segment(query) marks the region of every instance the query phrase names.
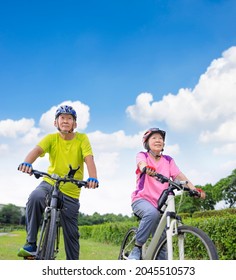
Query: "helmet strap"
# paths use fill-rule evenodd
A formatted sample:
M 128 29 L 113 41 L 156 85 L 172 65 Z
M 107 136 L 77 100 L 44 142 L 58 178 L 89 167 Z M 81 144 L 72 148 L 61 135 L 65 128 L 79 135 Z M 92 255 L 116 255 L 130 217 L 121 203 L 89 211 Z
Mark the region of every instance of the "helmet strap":
M 147 151 L 156 159 L 160 158 L 162 154 L 156 154 L 151 150 Z
M 68 134 L 73 132 L 73 129 L 69 131 L 63 131 L 58 127 L 57 126 L 58 131 L 63 134 Z

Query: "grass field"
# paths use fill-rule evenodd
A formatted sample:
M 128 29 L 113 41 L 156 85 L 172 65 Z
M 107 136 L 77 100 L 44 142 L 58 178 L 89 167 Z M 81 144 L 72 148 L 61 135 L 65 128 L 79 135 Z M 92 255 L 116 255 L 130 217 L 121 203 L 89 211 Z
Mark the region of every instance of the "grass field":
M 119 246 L 112 246 L 114 245 L 100 243 L 89 240 L 80 239 L 80 260 L 117 260 L 119 252 Z M 22 246 L 25 242 L 25 235 L 26 237 L 25 231 L 16 231 L 6 234 L 0 235 L 0 260 L 23 260 L 17 256 L 17 252 L 18 248 Z M 60 246 L 60 251 L 58 255 L 58 260 L 66 260 L 63 241 L 62 239 Z

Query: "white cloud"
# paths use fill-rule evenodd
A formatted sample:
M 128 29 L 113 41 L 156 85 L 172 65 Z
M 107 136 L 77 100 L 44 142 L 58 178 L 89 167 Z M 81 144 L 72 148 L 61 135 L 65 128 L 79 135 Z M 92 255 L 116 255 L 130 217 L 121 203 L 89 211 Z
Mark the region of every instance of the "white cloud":
M 23 136 L 21 141 L 24 145 L 25 144 L 37 143 L 39 140 L 40 129 L 35 127 L 34 127 L 32 128 L 31 128 L 29 132 Z
M 39 123 L 41 128 L 44 133 L 51 133 L 55 131 L 54 123 L 55 117 L 55 113 L 58 107 L 62 105 L 67 105 L 72 106 L 75 110 L 77 114 L 77 128 L 81 130 L 85 130 L 87 126 L 89 121 L 90 116 L 89 113 L 89 107 L 79 101 L 73 101 L 75 102 L 69 101 L 65 101 L 61 103 L 52 107 L 46 112 L 43 114 L 41 118 Z
M 99 152 L 95 154 L 95 160 L 98 172 L 99 178 L 113 178 L 113 177 L 116 173 L 120 165 L 120 154 L 117 152 L 110 152 L 102 151 L 104 152 Z
M 225 155 L 236 156 L 236 143 L 229 143 L 225 145 L 221 145 L 218 147 L 213 149 L 213 154 L 216 155 Z
M 192 122 L 197 119 L 201 118 L 196 101 L 193 96 L 189 89 L 180 89 L 179 93 L 176 95 L 171 94 L 165 95 L 161 101 L 153 101 L 153 97 L 151 93 L 142 93 L 138 96 L 136 100 L 136 104 L 128 107 L 126 111 L 129 116 L 134 120 L 139 123 L 146 126 L 150 126 L 152 122 L 158 123 L 162 122 L 166 122 L 168 126 L 175 130 L 183 130 L 191 126 Z
M 180 148 L 178 144 L 173 144 L 175 145 L 165 145 L 164 150 L 164 154 L 167 153 L 165 154 L 169 154 L 173 156 L 178 155 L 180 152 Z
M 0 121 L 0 136 L 2 136 L 8 138 L 15 138 L 24 134 L 31 130 L 31 129 L 34 125 L 35 124 L 33 119 L 27 119 L 23 118 L 20 120 L 15 121 L 10 119 Z
M 10 147 L 6 144 L 0 144 L 0 155 L 6 154 L 8 152 L 9 148 Z
M 223 122 L 222 123 L 218 122 L 218 126 L 215 131 L 212 131 L 206 130 L 202 132 L 199 138 L 200 141 L 204 143 L 213 142 L 231 142 L 231 141 L 235 142 L 236 140 L 236 113 L 235 116 L 231 119 L 226 120 Z
M 213 131 L 209 130 L 208 133 L 214 133 L 214 128 L 216 128 L 225 122 L 228 122 L 229 118 L 235 118 L 236 116 L 236 59 L 236 47 L 232 47 L 223 53 L 222 57 L 214 60 L 203 75 L 201 75 L 199 82 L 193 90 L 189 89 L 180 89 L 177 95 L 170 94 L 163 96 L 161 101 L 153 101 L 153 97 L 151 93 L 141 93 L 137 98 L 135 104 L 128 107 L 126 111 L 129 117 L 138 123 L 144 125 L 148 125 L 154 122 L 165 122 L 172 130 L 179 131 L 189 130 L 195 128 L 200 130 L 209 126 Z
M 143 132 L 130 136 L 131 135 L 125 135 L 125 131 L 122 130 L 111 133 L 112 134 L 107 134 L 100 131 L 96 131 L 88 134 L 91 141 L 96 148 L 98 150 L 111 151 L 125 149 L 134 149 L 141 146 L 140 145 L 141 141 Z

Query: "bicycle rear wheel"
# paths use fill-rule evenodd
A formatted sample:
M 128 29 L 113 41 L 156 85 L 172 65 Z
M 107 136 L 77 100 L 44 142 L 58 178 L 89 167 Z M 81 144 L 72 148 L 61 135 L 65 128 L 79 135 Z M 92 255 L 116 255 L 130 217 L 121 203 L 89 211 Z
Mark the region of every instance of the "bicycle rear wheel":
M 177 234 L 173 235 L 173 259 L 178 260 L 217 260 L 218 256 L 216 248 L 213 242 L 205 232 L 198 228 L 186 225 L 182 225 L 184 226 L 179 226 L 177 230 Z M 160 259 L 160 255 L 163 251 L 163 248 L 166 248 L 167 240 L 166 236 L 164 236 L 157 245 L 153 259 Z
M 135 243 L 135 240 L 137 229 L 136 227 L 133 227 L 129 229 L 125 235 L 124 240 L 123 238 L 122 244 L 121 246 L 119 255 L 118 260 L 127 260 L 129 255 L 131 251 L 134 247 Z

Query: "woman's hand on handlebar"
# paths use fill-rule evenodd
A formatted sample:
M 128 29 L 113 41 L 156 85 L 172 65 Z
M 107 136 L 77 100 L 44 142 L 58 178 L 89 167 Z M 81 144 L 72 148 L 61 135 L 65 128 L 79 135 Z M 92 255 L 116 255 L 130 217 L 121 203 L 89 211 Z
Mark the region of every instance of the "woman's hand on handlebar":
M 144 173 L 148 175 L 154 177 L 152 176 L 156 176 L 157 173 L 155 168 L 151 166 L 147 166 L 149 165 L 146 166 L 142 169 L 142 173 Z
M 32 164 L 31 164 L 27 162 L 25 162 L 21 163 L 18 167 L 18 170 L 23 172 L 24 173 L 29 173 L 27 174 L 32 175 L 32 171 L 33 169 Z
M 200 188 L 196 188 L 196 190 L 199 194 L 199 198 L 201 199 L 205 199 L 206 198 L 206 194 L 205 191 L 204 191 Z
M 196 198 L 205 199 L 206 197 L 206 193 L 200 188 L 194 188 L 196 189 L 191 189 L 189 193 L 190 195 L 191 196 Z

